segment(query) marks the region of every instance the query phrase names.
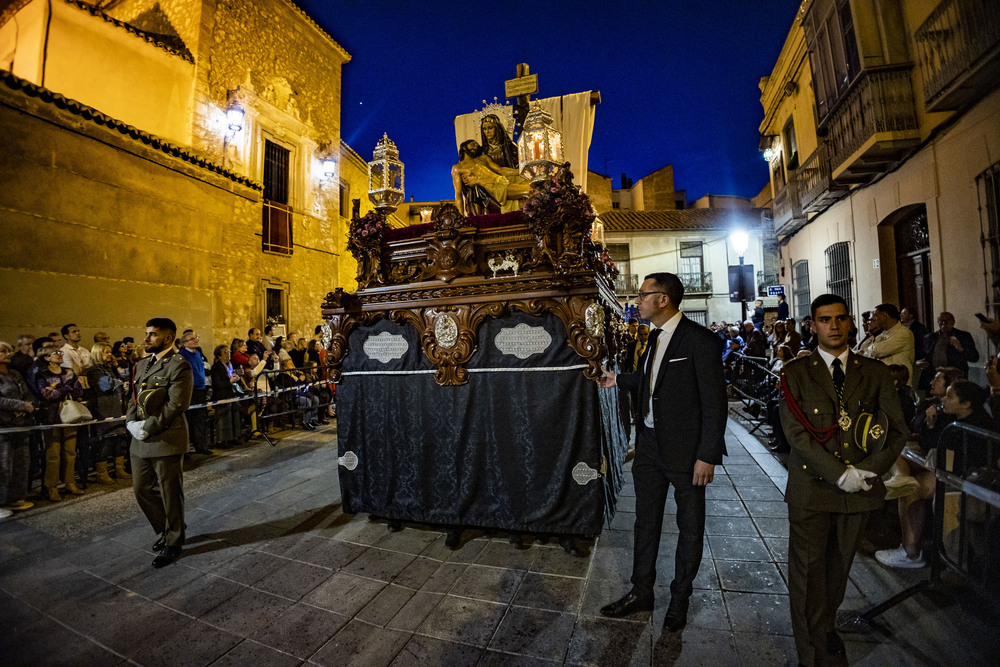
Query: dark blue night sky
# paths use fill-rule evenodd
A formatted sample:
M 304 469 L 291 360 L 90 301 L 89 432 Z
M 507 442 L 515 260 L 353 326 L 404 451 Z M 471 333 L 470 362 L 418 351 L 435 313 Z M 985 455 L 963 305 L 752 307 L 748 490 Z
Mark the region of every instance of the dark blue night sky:
M 342 138 L 366 160 L 384 131 L 396 142 L 406 167 L 406 198 L 421 201 L 453 198 L 449 167 L 456 161 L 453 116 L 476 110 L 495 96 L 503 102 L 504 80 L 514 78 L 516 63 L 526 62 L 539 77 L 539 98 L 596 89 L 601 92 L 590 153 L 590 169 L 611 176 L 616 188 L 622 171 L 635 181 L 669 163 L 674 166 L 675 187 L 686 190 L 689 202 L 707 193 L 755 196 L 768 181 L 768 171 L 758 151 L 758 127 L 763 117 L 758 82 L 772 70 L 801 0 L 702 0 L 647 2 L 473 2 L 453 3 L 398 0 L 296 0 L 353 58 L 343 69 Z

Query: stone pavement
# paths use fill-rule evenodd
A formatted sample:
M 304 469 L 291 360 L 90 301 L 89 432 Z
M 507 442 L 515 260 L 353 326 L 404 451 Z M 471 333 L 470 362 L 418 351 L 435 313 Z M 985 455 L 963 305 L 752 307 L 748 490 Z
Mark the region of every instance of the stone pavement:
M 656 611 L 627 620 L 602 619 L 598 608 L 627 591 L 630 570 L 634 497 L 629 477 L 613 521 L 582 558 L 571 557 L 553 543 L 518 551 L 501 535 L 469 534 L 460 550 L 449 551 L 440 532 L 412 527 L 390 534 L 384 524 L 340 510 L 334 430 L 286 433 L 274 449 L 258 442 L 208 459 L 196 458 L 187 476 L 189 542 L 180 561 L 162 570 L 151 569 L 153 534 L 137 511 L 129 489 L 119 488 L 39 507 L 0 522 L 0 664 L 5 665 L 407 665 L 666 665 L 795 665 L 787 597 L 787 518 L 781 495 L 786 470 L 740 424 L 730 421 L 727 437 L 730 455 L 708 491 L 707 540 L 687 628 L 680 633 L 662 633 L 676 528 L 671 516 L 664 524 Z M 996 664 L 997 622 L 969 594 L 917 595 L 883 615 L 871 635 L 844 635 L 852 665 Z M 926 571 L 888 571 L 866 556 L 857 557 L 844 608 L 864 610 L 928 575 Z

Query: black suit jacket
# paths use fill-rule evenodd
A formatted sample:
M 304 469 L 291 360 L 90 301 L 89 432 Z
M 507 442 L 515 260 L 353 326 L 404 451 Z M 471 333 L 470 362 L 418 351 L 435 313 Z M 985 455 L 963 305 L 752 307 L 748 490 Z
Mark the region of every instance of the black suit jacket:
M 665 351 L 653 389 L 653 410 L 654 430 L 661 460 L 668 470 L 679 472 L 693 472 L 696 459 L 711 464 L 721 464 L 726 451 L 724 436 L 727 419 L 727 401 L 721 354 L 721 342 L 716 334 L 683 316 Z M 645 373 L 648 358 L 654 346 L 649 344 L 641 362 L 641 370 L 618 375 L 617 385 L 634 392 L 638 395 L 637 415 L 641 415 L 648 400 L 648 379 Z M 646 429 L 641 417 L 636 418 L 637 435 Z
M 958 340 L 964 351 L 960 352 L 949 344 L 947 348 L 947 366 L 958 368 L 968 375 L 969 363 L 978 361 L 979 353 L 976 347 L 971 333 L 955 328 L 951 332 Z M 927 334 L 924 340 L 924 357 L 929 364 L 934 367 L 933 357 L 936 344 L 941 334 L 939 330 Z

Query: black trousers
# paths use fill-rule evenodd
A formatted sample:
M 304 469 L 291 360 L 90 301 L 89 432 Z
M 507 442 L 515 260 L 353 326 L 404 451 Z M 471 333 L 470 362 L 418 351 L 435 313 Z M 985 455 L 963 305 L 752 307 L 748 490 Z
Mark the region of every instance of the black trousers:
M 196 451 L 203 452 L 208 449 L 208 415 L 207 408 L 203 407 L 201 408 L 189 409 L 186 414 L 189 430 L 190 441 Z M 206 389 L 194 389 L 192 392 L 191 405 L 203 405 L 207 400 L 208 393 Z
M 631 580 L 634 593 L 641 597 L 652 596 L 656 577 L 656 564 L 661 535 L 665 505 L 669 487 L 673 484 L 677 510 L 676 519 L 679 533 L 675 556 L 674 577 L 670 586 L 672 597 L 689 598 L 702 559 L 705 519 L 705 487 L 692 485 L 693 473 L 666 470 L 660 458 L 658 445 L 651 429 L 644 428 L 637 435 L 635 459 L 632 468 L 636 497 L 636 516 L 634 530 L 633 570 Z

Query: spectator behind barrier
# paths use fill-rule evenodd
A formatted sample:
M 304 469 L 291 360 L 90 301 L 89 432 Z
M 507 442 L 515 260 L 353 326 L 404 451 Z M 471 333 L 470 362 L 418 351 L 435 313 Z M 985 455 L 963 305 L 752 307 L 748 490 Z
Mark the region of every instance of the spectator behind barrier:
M 59 348 L 51 344 L 41 348 L 40 357 L 47 364 L 35 372 L 35 389 L 41 400 L 38 417 L 41 424 L 60 424 L 60 403 L 68 397 L 78 401 L 83 398 L 84 389 L 73 371 L 62 367 L 64 352 Z M 61 477 L 67 492 L 80 496 L 84 492 L 76 485 L 75 471 L 77 436 L 76 427 L 66 426 L 44 430 L 43 435 L 45 442 L 45 460 L 44 487 L 50 501 L 56 502 L 60 500 L 58 485 Z
M 90 387 L 90 399 L 88 405 L 94 419 L 102 419 L 123 417 L 125 401 L 124 385 L 116 368 L 111 346 L 106 343 L 96 343 L 90 350 L 91 367 L 88 371 L 88 383 Z M 125 472 L 125 459 L 130 441 L 126 436 L 124 421 L 107 424 L 99 424 L 94 427 L 94 434 L 98 439 L 95 465 L 97 482 L 101 484 L 114 484 L 108 473 L 108 459 L 113 457 L 116 476 L 122 480 L 132 478 Z
M 230 364 L 230 349 L 225 345 L 217 345 L 213 352 L 214 361 L 211 371 L 211 378 L 213 401 L 219 401 L 236 397 L 236 391 L 234 387 L 240 380 Z M 213 406 L 216 419 L 216 438 L 219 445 L 223 447 L 230 447 L 241 443 L 241 425 L 238 411 L 233 403 Z
M 28 502 L 30 457 L 29 437 L 27 432 L 0 434 L 0 508 L 15 511 L 25 510 L 33 507 L 33 503 Z M 35 411 L 35 401 L 20 373 L 11 367 L 11 361 L 14 354 L 13 348 L 7 342 L 0 342 L 0 428 L 16 428 L 30 425 L 30 415 Z

